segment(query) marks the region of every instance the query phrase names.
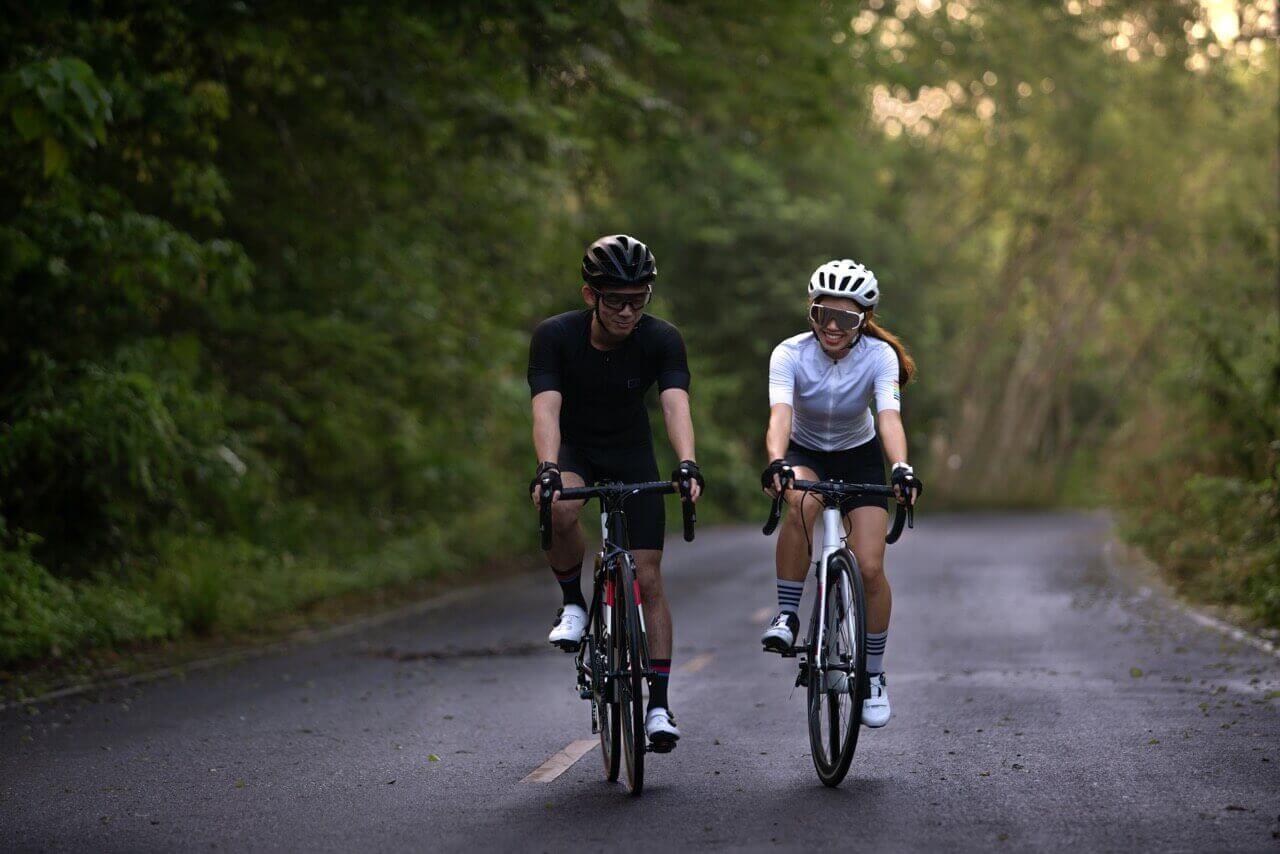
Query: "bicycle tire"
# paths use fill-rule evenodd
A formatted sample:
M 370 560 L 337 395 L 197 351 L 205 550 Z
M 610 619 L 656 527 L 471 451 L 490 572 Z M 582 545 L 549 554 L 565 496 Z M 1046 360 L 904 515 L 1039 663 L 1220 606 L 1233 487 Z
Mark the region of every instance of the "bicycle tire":
M 828 564 L 826 606 L 822 615 L 828 658 L 852 667 L 852 673 L 841 676 L 842 671 L 823 673 L 817 668 L 817 632 L 811 632 L 809 655 L 810 668 L 807 688 L 809 729 L 812 759 L 820 780 L 829 787 L 837 787 L 847 774 L 855 752 L 861 725 L 861 708 L 869 689 L 866 665 L 865 599 L 859 572 L 851 555 L 842 550 L 833 555 Z M 814 621 L 819 618 L 815 607 Z
M 594 699 L 597 710 L 602 759 L 606 778 L 609 782 L 616 782 L 620 772 L 621 753 L 619 749 L 620 737 L 620 721 L 614 687 L 610 679 L 603 677 L 598 684 L 593 685 Z M 597 586 L 594 623 L 592 630 L 592 655 L 603 655 L 606 673 L 616 670 L 616 663 L 612 642 L 612 632 L 605 629 L 603 582 Z
M 620 669 L 619 716 L 621 720 L 623 751 L 623 762 L 628 788 L 632 795 L 637 796 L 642 793 L 644 778 L 644 758 L 646 750 L 646 738 L 644 726 L 644 701 L 643 688 L 645 661 L 642 651 L 638 604 L 635 594 L 635 572 L 631 557 L 627 554 L 619 560 L 615 596 L 618 606 L 613 610 L 619 631 L 615 645 L 623 665 Z

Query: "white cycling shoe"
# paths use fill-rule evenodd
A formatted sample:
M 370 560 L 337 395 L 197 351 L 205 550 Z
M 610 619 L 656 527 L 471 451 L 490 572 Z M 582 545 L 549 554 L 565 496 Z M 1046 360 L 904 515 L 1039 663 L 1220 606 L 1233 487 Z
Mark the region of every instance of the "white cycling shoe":
M 794 645 L 799 626 L 798 616 L 792 611 L 780 611 L 761 638 L 762 644 L 765 651 L 783 653 L 790 652 Z
M 870 678 L 869 694 L 863 704 L 862 715 L 862 724 L 870 728 L 876 728 L 883 727 L 889 720 L 891 712 L 885 676 L 881 674 Z
M 587 623 L 587 612 L 581 607 L 574 604 L 566 604 L 559 609 L 556 616 L 556 620 L 548 636 L 548 641 L 553 645 L 568 653 L 576 652 L 579 648 Z
M 645 721 L 645 732 L 650 744 L 650 750 L 657 753 L 663 753 L 670 752 L 675 746 L 680 737 L 680 733 L 669 710 L 663 707 L 655 707 L 648 710 Z

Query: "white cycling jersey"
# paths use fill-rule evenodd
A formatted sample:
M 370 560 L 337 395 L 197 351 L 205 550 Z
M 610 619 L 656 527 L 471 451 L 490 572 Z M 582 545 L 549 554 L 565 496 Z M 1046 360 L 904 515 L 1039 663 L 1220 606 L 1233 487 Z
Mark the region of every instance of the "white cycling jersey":
M 835 361 L 826 354 L 812 332 L 806 332 L 784 340 L 773 351 L 770 362 L 769 379 L 770 405 L 787 404 L 793 408 L 792 439 L 798 444 L 815 450 L 832 451 L 849 449 L 867 443 L 877 434 L 870 407 L 874 401 L 876 411 L 900 410 L 899 363 L 895 350 L 886 341 L 863 334 L 844 358 Z

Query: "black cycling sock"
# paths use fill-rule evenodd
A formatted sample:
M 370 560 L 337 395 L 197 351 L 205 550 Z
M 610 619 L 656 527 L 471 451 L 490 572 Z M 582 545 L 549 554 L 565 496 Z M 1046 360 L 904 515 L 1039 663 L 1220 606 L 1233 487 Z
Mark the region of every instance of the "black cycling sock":
M 553 569 L 552 570 L 562 591 L 564 605 L 577 605 L 585 609 L 586 603 L 581 587 L 581 574 L 580 569 L 576 568 L 564 571 Z
M 668 688 L 671 663 L 671 659 L 655 659 L 650 659 L 650 667 L 654 675 L 648 678 L 649 692 L 648 710 L 657 707 L 669 708 L 668 701 Z

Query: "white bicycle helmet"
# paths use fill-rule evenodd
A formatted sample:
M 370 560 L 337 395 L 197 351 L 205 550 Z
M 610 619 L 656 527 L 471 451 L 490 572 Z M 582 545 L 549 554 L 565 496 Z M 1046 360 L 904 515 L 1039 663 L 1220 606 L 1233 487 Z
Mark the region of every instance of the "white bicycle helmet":
M 812 274 L 808 288 L 808 294 L 811 301 L 820 296 L 830 296 L 851 298 L 864 308 L 871 309 L 877 305 L 879 297 L 878 283 L 874 273 L 861 264 L 849 259 L 831 260 L 822 265 Z

